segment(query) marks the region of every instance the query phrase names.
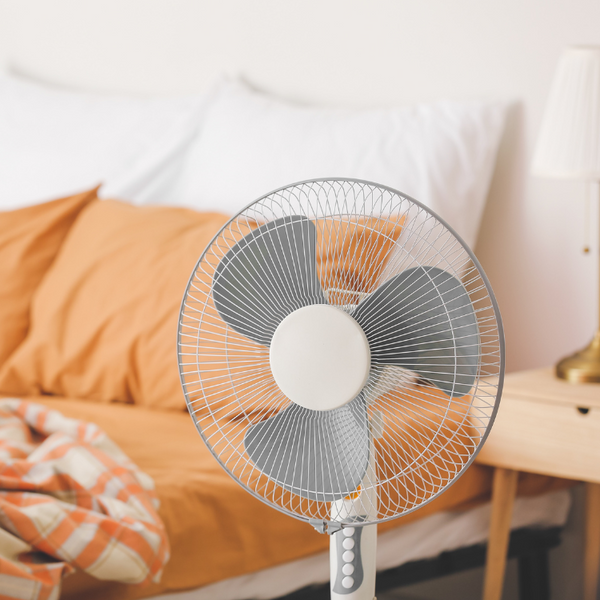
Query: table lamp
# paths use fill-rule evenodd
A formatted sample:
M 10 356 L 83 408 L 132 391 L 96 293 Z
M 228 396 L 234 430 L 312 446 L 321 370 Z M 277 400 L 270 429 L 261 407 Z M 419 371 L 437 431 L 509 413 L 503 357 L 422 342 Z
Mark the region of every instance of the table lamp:
M 575 46 L 565 49 L 559 62 L 550 93 L 533 161 L 533 174 L 547 177 L 570 178 L 600 182 L 600 46 Z M 574 383 L 600 383 L 600 314 L 599 310 L 599 327 L 591 343 L 586 347 L 573 355 L 563 359 L 556 365 L 556 376 Z

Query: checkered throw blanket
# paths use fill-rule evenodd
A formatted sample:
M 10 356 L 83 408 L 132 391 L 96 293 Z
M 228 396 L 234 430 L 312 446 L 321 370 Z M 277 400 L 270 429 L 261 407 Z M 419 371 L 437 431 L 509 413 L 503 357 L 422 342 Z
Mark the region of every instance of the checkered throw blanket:
M 14 399 L 2 399 L 0 403 L 0 599 L 53 600 L 59 598 L 61 578 L 78 568 L 100 579 L 134 583 L 157 582 L 170 555 L 164 526 L 156 512 L 158 503 L 152 479 L 139 470 L 96 425 L 67 418 L 57 412 L 36 404 Z

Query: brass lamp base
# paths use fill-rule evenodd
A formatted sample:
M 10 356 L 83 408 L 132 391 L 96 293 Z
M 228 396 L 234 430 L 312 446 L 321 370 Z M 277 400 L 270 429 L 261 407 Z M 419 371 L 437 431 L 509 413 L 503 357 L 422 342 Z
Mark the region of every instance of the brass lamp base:
M 600 331 L 598 331 L 592 341 L 587 347 L 571 356 L 563 359 L 556 366 L 556 376 L 572 383 L 600 383 Z

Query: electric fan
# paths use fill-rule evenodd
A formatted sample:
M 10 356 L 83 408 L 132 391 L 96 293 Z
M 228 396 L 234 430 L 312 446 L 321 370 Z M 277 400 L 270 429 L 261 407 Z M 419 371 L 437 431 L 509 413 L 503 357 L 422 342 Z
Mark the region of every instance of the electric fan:
M 332 599 L 374 600 L 377 523 L 405 515 L 437 497 L 467 469 L 489 433 L 499 403 L 504 369 L 504 345 L 500 316 L 490 285 L 473 254 L 447 224 L 420 203 L 393 189 L 361 180 L 323 179 L 296 183 L 266 195 L 246 207 L 220 230 L 201 256 L 190 279 L 181 307 L 178 332 L 179 369 L 188 409 L 205 443 L 225 470 L 250 493 L 275 508 L 330 535 Z

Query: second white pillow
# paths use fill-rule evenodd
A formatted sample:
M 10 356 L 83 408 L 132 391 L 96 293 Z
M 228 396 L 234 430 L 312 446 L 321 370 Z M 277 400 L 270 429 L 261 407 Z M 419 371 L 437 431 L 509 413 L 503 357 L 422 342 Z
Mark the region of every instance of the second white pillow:
M 204 210 L 214 209 L 234 214 L 255 199 L 281 186 L 306 179 L 325 177 L 345 177 L 366 179 L 398 189 L 429 207 L 450 223 L 470 246 L 475 243 L 504 122 L 504 106 L 473 102 L 444 102 L 392 109 L 331 109 L 297 106 L 253 91 L 238 82 L 221 82 L 212 96 L 200 134 L 192 143 L 186 154 L 177 182 L 169 196 L 160 200 Z

